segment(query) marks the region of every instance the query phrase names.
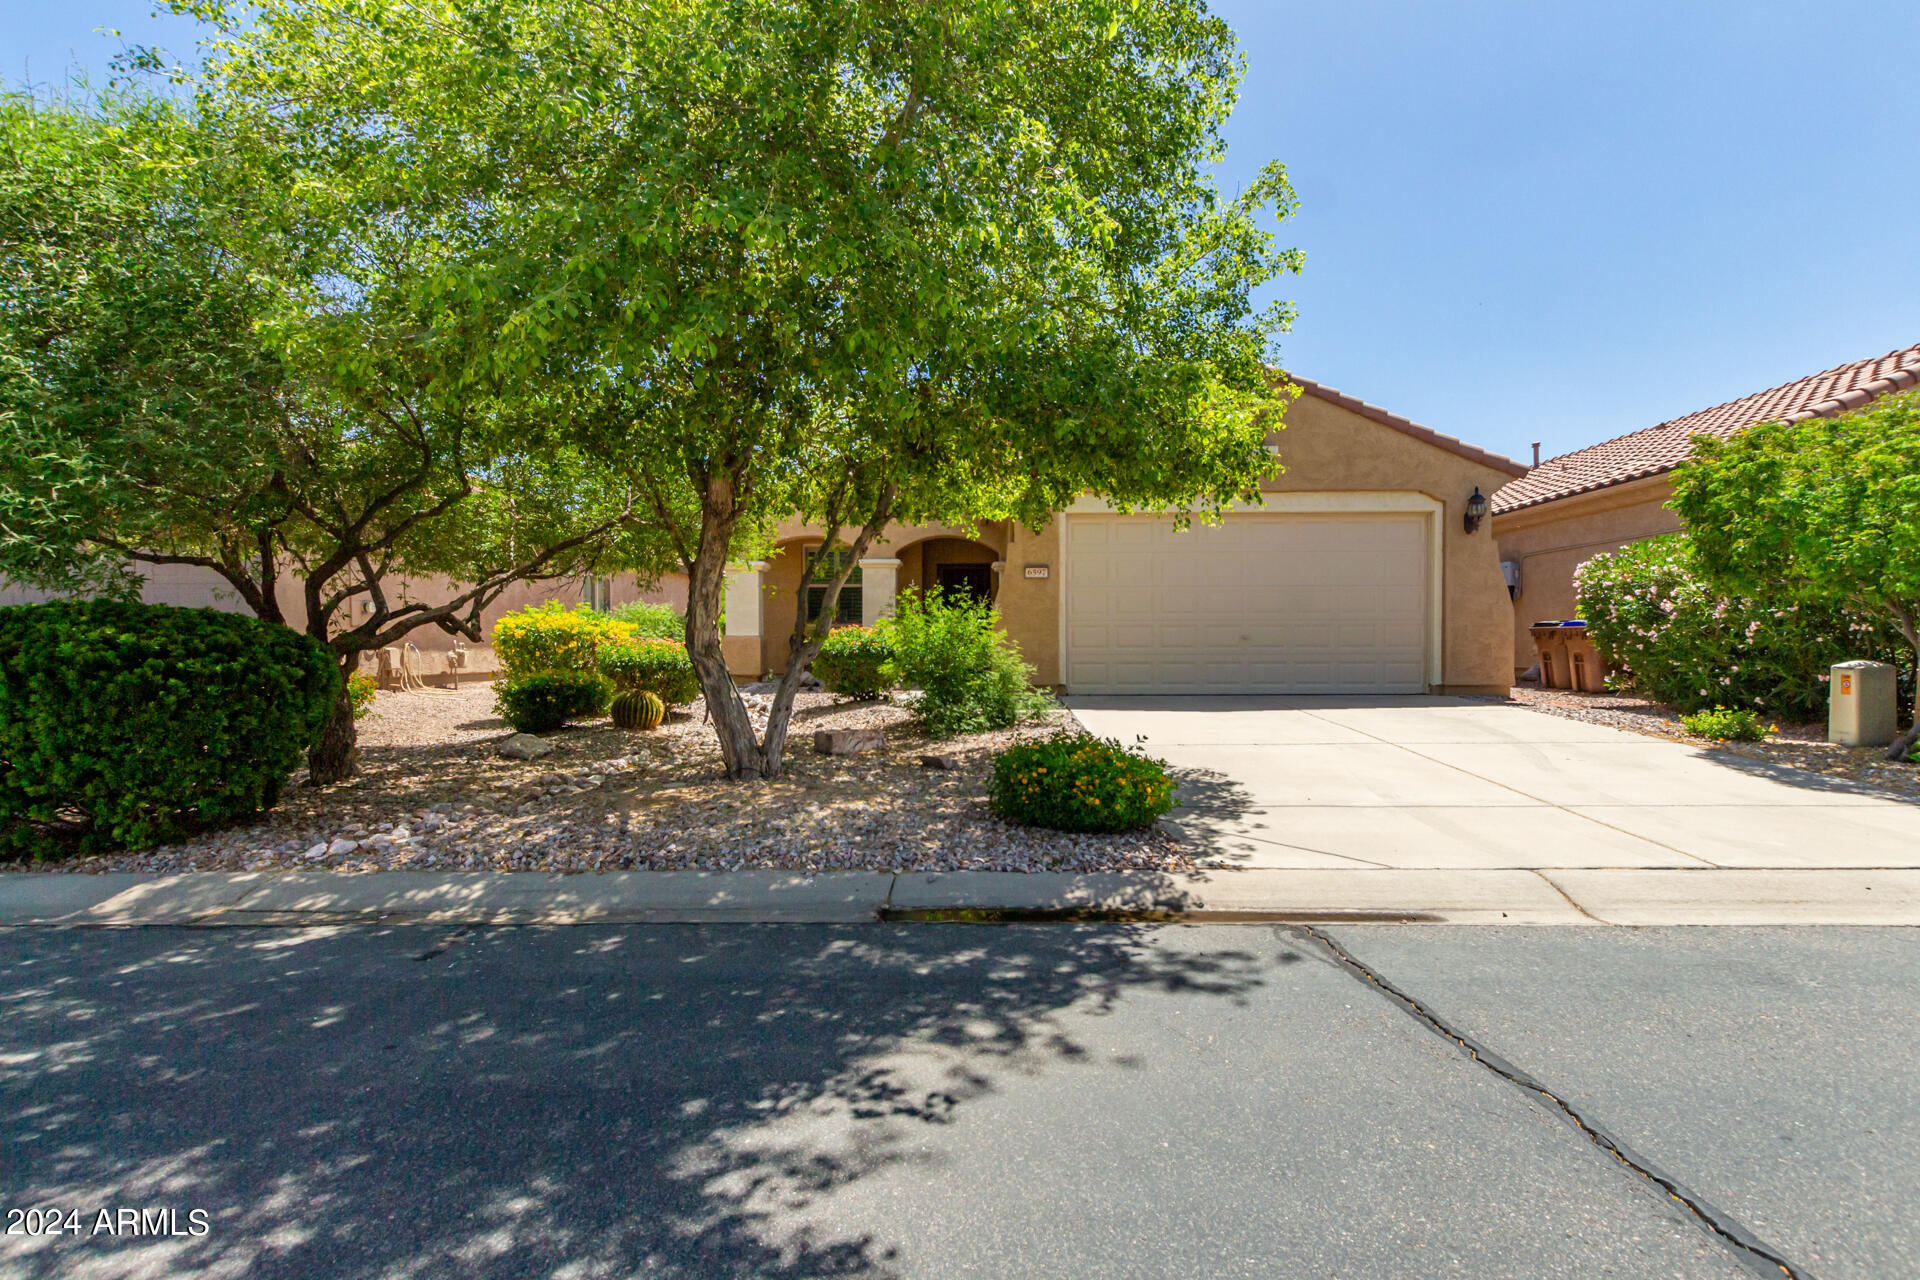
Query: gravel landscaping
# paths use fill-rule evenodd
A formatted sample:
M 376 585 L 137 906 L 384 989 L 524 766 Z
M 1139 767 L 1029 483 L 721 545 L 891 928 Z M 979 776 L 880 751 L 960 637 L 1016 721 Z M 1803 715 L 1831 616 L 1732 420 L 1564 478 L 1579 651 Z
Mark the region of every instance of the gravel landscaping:
M 574 872 L 635 869 L 950 870 L 1190 870 L 1201 864 L 1161 827 L 1122 836 L 1080 836 L 1012 826 L 991 816 L 985 798 L 992 754 L 1013 742 L 1079 726 L 1064 708 L 1037 725 L 928 743 L 913 728 L 907 710 L 896 704 L 851 704 L 819 691 L 800 694 L 783 778 L 730 784 L 722 774 L 718 744 L 697 703 L 653 732 L 621 732 L 604 718 L 545 736 L 553 752 L 526 763 L 501 757 L 499 747 L 513 732 L 494 714 L 492 687 L 473 683 L 457 691 L 383 692 L 360 725 L 361 769 L 346 785 L 310 789 L 298 774 L 277 808 L 258 821 L 148 851 L 13 867 L 17 870 L 182 872 L 252 870 L 532 870 Z M 884 728 L 886 749 L 830 758 L 810 751 L 814 730 Z M 950 756 L 954 769 L 924 768 L 920 756 Z
M 1825 724 L 1782 724 L 1762 742 L 1725 742 L 1689 734 L 1681 724 L 1679 714 L 1670 708 L 1630 694 L 1594 694 L 1521 685 L 1510 690 L 1513 701 L 1539 712 L 1688 743 L 1711 751 L 1848 780 L 1900 797 L 1920 799 L 1920 765 L 1887 761 L 1881 748 L 1849 748 L 1825 741 Z

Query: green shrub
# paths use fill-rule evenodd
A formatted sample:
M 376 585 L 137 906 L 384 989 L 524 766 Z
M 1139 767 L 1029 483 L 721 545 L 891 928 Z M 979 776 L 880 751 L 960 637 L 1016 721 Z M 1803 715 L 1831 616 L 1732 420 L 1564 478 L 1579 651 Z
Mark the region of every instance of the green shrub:
M 860 700 L 873 700 L 883 697 L 896 681 L 887 666 L 896 656 L 891 624 L 883 623 L 873 627 L 852 625 L 838 626 L 832 630 L 812 664 L 812 672 L 829 692 Z
M 1762 714 L 1797 721 L 1817 721 L 1826 715 L 1828 670 L 1834 663 L 1859 657 L 1888 661 L 1904 672 L 1913 667 L 1897 635 L 1858 616 L 1796 601 L 1727 596 L 1709 585 L 1694 563 L 1689 539 L 1683 534 L 1639 542 L 1587 561 L 1576 571 L 1576 587 L 1588 634 L 1609 661 L 1625 670 L 1620 682 L 1642 695 L 1687 713 L 1726 704 L 1756 707 Z
M 605 708 L 613 693 L 610 683 L 596 672 L 550 671 L 507 678 L 496 687 L 496 711 L 519 732 L 540 733 L 558 729 L 568 721 L 596 716 Z
M 1142 829 L 1173 808 L 1176 792 L 1162 762 L 1122 747 L 1118 742 L 1081 734 L 1062 734 L 1038 743 L 1014 746 L 995 756 L 989 801 L 994 814 L 1013 822 L 1072 832 L 1108 833 Z
M 370 710 L 378 691 L 378 683 L 375 677 L 356 670 L 347 677 L 347 690 L 353 717 L 358 720 Z
M 632 637 L 634 626 L 589 608 L 570 608 L 550 601 L 502 617 L 495 623 L 492 644 L 500 663 L 510 677 L 526 676 L 541 672 L 560 671 L 591 673 L 596 670 L 597 651 L 604 641 Z
M 339 666 L 321 643 L 292 629 L 228 612 L 93 600 L 0 608 L 0 848 L 18 857 L 145 847 L 270 808 L 328 721 L 340 687 Z
M 621 639 L 603 642 L 598 651 L 598 670 L 622 691 L 646 691 L 654 693 L 668 706 L 681 705 L 692 701 L 700 692 L 698 677 L 685 646 L 677 641 L 652 639 Z
M 1051 697 L 1031 685 L 1032 668 L 1022 660 L 1016 645 L 997 628 L 998 612 L 964 592 L 948 596 L 936 589 L 927 593 L 911 589 L 901 592 L 891 630 L 895 653 L 885 672 L 901 685 L 921 691 L 913 710 L 926 731 L 934 738 L 1001 728 L 1044 714 L 1052 705 Z
M 1760 741 L 1768 734 L 1769 728 L 1755 711 L 1718 706 L 1682 716 L 1681 723 L 1688 732 L 1698 736 L 1735 741 Z M 1777 725 L 1770 728 L 1777 730 Z
M 609 612 L 611 617 L 634 628 L 633 634 L 639 637 L 685 642 L 685 617 L 667 603 L 634 602 L 616 607 Z

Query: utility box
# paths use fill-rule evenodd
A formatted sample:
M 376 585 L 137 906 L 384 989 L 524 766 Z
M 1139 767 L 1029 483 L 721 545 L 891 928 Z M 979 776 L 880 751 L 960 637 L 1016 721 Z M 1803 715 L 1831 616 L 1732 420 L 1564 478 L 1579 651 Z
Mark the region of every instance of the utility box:
M 1897 685 L 1895 668 L 1887 664 L 1868 661 L 1850 661 L 1833 665 L 1830 675 L 1830 704 L 1828 740 L 1841 745 L 1869 747 L 1886 746 L 1897 737 Z

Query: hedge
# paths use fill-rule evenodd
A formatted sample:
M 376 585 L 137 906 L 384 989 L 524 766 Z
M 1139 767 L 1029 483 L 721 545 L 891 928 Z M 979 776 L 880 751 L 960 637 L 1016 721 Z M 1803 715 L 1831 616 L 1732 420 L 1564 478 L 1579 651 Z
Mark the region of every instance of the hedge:
M 595 717 L 604 711 L 613 694 L 613 688 L 606 678 L 594 672 L 562 671 L 546 671 L 511 677 L 495 685 L 496 710 L 516 731 L 527 733 L 543 733 L 558 729 L 570 720 Z
M 611 618 L 634 627 L 634 634 L 643 638 L 684 641 L 686 632 L 686 619 L 671 604 L 660 602 L 634 602 L 612 608 Z
M 812 663 L 811 670 L 827 691 L 857 700 L 880 699 L 897 681 L 889 664 L 897 656 L 890 625 L 884 620 L 879 626 L 842 625 L 833 628 Z
M 1690 540 L 1682 533 L 1639 542 L 1588 560 L 1576 571 L 1575 582 L 1587 634 L 1619 672 L 1619 682 L 1653 700 L 1689 713 L 1719 706 L 1754 709 L 1770 717 L 1804 722 L 1821 720 L 1827 712 L 1829 668 L 1836 662 L 1862 658 L 1890 662 L 1904 672 L 1913 668 L 1898 635 L 1860 616 L 1793 599 L 1784 592 L 1774 600 L 1724 594 L 1709 583 L 1694 564 Z
M 91 600 L 0 608 L 0 847 L 12 854 L 39 857 L 145 847 L 270 808 L 328 721 L 340 688 L 339 667 L 323 644 L 287 627 L 216 610 Z
M 688 703 L 701 694 L 698 677 L 684 644 L 674 639 L 622 639 L 603 641 L 597 653 L 598 670 L 621 691 L 652 691 L 669 707 Z

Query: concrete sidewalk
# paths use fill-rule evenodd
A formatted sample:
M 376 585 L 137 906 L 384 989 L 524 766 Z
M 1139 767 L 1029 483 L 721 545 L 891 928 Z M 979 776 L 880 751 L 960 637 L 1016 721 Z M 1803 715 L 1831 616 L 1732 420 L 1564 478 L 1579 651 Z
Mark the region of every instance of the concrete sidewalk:
M 867 922 L 882 918 L 937 919 L 986 913 L 1104 913 L 1199 919 L 1562 925 L 1920 924 L 1920 869 L 1574 869 L 1275 869 L 1215 871 L 1184 875 L 1145 873 L 1072 874 L 948 873 L 629 872 L 566 876 L 543 873 L 198 873 L 174 875 L 19 873 L 0 875 L 0 926 L 253 925 L 290 926 L 413 921 L 455 923 Z

